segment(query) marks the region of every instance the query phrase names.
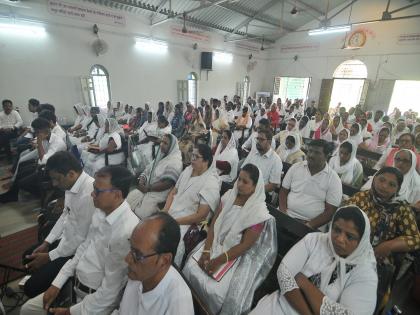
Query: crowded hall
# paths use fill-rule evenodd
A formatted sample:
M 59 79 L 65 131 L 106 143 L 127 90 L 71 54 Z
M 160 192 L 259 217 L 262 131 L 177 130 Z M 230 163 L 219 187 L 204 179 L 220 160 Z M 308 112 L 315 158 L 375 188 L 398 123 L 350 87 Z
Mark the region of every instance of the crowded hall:
M 420 1 L 409 0 L 0 0 L 0 315 L 195 315 L 416 315 L 420 314 L 420 32 Z

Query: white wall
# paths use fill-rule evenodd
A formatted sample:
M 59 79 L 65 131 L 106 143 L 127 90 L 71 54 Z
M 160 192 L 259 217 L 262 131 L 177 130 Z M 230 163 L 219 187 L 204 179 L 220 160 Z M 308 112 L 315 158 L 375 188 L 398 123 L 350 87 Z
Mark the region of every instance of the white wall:
M 189 72 L 194 71 L 200 74 L 200 51 L 224 50 L 234 52 L 233 63 L 228 65 L 213 62 L 213 71 L 209 72 L 208 81 L 204 70 L 199 84 L 199 98 L 221 97 L 226 94 L 230 97 L 234 95 L 236 81 L 243 81 L 247 68 L 249 51 L 236 49 L 233 45 L 224 43 L 222 36 L 216 33 L 204 33 L 210 37 L 209 41 L 198 41 L 199 48 L 193 51 L 192 46 L 195 41 L 176 37 L 170 31 L 170 22 L 151 29 L 148 19 L 122 11 L 115 11 L 126 16 L 127 26 L 123 28 L 98 24 L 101 38 L 109 44 L 109 51 L 104 55 L 97 57 L 90 47 L 95 38 L 92 32 L 92 23 L 51 15 L 48 11 L 45 2 L 30 2 L 31 10 L 13 9 L 16 17 L 24 16 L 30 20 L 44 21 L 47 32 L 46 38 L 34 39 L 0 34 L 0 98 L 10 98 L 20 107 L 23 118 L 28 120 L 29 116 L 26 108 L 27 100 L 33 97 L 56 106 L 58 115 L 73 120 L 73 104 L 81 101 L 82 97 L 79 77 L 88 75 L 92 65 L 101 64 L 109 71 L 113 101 L 121 101 L 137 107 L 148 101 L 155 105 L 159 100 L 177 100 L 176 80 L 186 79 Z M 148 35 L 152 33 L 155 38 L 169 41 L 169 49 L 166 55 L 161 56 L 142 53 L 134 47 L 136 35 Z M 258 63 L 254 70 L 249 74 L 251 78 L 251 93 L 261 90 L 264 76 L 265 64 L 263 53 L 252 52 Z M 7 14 L 9 9 L 0 6 L 0 13 Z M 79 2 L 85 6 L 95 6 L 84 2 Z M 106 10 L 112 9 L 101 7 Z
M 352 30 L 362 29 L 367 32 L 367 41 L 364 47 L 358 50 L 342 50 L 345 34 L 333 34 L 318 36 L 309 36 L 306 31 L 292 33 L 280 39 L 271 51 L 267 65 L 267 73 L 263 86 L 266 89 L 272 90 L 274 76 L 312 77 L 312 82 L 309 94 L 310 99 L 318 100 L 322 78 L 332 78 L 333 72 L 340 63 L 348 59 L 359 59 L 366 64 L 368 71 L 368 78 L 375 87 L 379 79 L 397 79 L 420 80 L 420 45 L 418 40 L 417 45 L 404 45 L 398 44 L 398 35 L 405 33 L 420 33 L 420 18 L 383 22 L 354 26 Z M 385 9 L 386 1 L 375 0 L 359 1 L 354 4 L 351 22 L 379 19 Z M 349 11 L 348 9 L 332 20 L 332 25 L 347 24 Z M 320 48 L 302 50 L 298 48 L 284 53 L 284 48 L 291 45 L 303 45 L 301 44 L 318 46 Z M 396 16 L 420 14 L 420 6 L 417 6 L 393 15 Z M 407 1 L 393 1 L 390 10 L 407 5 Z M 317 23 L 312 22 L 300 29 L 305 30 L 319 27 Z M 298 55 L 298 61 L 293 61 L 294 55 Z M 377 104 L 386 108 L 389 104 Z

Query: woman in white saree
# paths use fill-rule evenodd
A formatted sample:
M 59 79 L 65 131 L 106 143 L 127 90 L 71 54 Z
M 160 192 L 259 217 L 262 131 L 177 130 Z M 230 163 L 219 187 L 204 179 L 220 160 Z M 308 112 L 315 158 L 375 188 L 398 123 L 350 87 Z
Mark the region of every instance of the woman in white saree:
M 198 225 L 209 217 L 216 209 L 220 199 L 220 180 L 215 168 L 211 166 L 213 158 L 210 147 L 204 144 L 200 144 L 193 150 L 191 164 L 181 174 L 175 186 L 169 194 L 163 211 L 168 212 L 171 216 L 175 218 L 180 225 L 181 235 L 181 239 L 174 262 L 180 267 L 185 251 L 185 246 L 183 240 L 184 235 L 192 224 Z
M 311 314 L 330 315 L 372 315 L 375 309 L 378 280 L 376 270 L 376 261 L 370 241 L 370 225 L 368 217 L 358 207 L 350 205 L 337 210 L 333 218 L 331 231 L 324 233 L 310 233 L 290 249 L 282 261 L 277 272 L 280 289 L 262 299 L 250 314 L 279 315 Z
M 231 182 L 235 181 L 237 175 L 239 159 L 235 139 L 230 130 L 224 130 L 222 133 L 222 138 L 216 150 L 213 160 L 213 164 L 216 168 L 220 178 L 222 182 Z
M 243 167 L 233 188 L 226 192 L 212 221 L 206 241 L 195 248 L 196 254 L 190 256 L 183 270 L 184 274 L 200 297 L 205 301 L 213 314 L 242 314 L 249 311 L 255 289 L 261 284 L 274 263 L 277 252 L 277 245 L 274 218 L 269 214 L 265 201 L 264 179 L 261 172 L 254 164 L 248 164 Z M 237 260 L 219 282 L 211 276 L 224 264 L 235 259 Z M 200 257 L 197 263 L 194 257 Z
M 122 145 L 121 134 L 120 136 L 121 129 L 119 125 L 115 118 L 107 118 L 105 124 L 105 134 L 101 139 L 97 147 L 92 147 L 89 149 L 89 153 L 84 164 L 84 171 L 91 176 L 94 176 L 97 170 L 105 166 L 105 153 L 111 153 L 121 149 Z M 108 165 L 118 165 L 124 162 L 125 156 L 124 152 L 119 152 L 119 153 L 108 156 Z
M 147 166 L 145 170 L 140 176 L 137 188 L 129 193 L 126 200 L 130 204 L 131 208 L 141 220 L 153 214 L 158 211 L 158 204 L 165 201 L 170 191 L 175 185 L 182 171 L 182 160 L 181 153 L 178 146 L 177 138 L 171 134 L 167 134 L 162 137 L 159 150 L 155 159 Z

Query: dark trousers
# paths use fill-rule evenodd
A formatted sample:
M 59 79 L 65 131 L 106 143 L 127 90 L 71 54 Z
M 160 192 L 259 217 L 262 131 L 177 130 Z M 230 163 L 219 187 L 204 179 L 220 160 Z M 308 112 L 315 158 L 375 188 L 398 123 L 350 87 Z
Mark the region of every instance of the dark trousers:
M 4 148 L 5 150 L 5 152 L 8 158 L 11 158 L 11 153 L 10 140 L 17 138 L 17 131 L 18 130 L 14 129 L 11 131 L 6 131 L 0 130 L 0 148 Z
M 49 262 L 38 269 L 31 274 L 31 278 L 25 283 L 24 288 L 24 292 L 30 299 L 46 291 L 50 287 L 52 282 L 55 278 L 63 266 L 71 257 L 61 257 Z M 41 243 L 32 246 L 23 253 L 22 262 L 24 265 L 30 262 L 26 257 L 26 255 L 31 255 L 32 253 Z M 50 251 L 54 249 L 58 246 L 59 242 L 60 241 L 56 241 L 49 246 Z

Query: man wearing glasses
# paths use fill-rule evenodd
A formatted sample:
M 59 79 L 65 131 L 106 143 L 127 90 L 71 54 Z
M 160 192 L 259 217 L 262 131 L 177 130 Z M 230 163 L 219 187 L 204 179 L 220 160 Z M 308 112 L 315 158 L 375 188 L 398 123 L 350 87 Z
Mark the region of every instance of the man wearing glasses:
M 253 164 L 259 168 L 263 175 L 265 187 L 266 194 L 271 192 L 277 187 L 279 187 L 281 181 L 282 163 L 281 159 L 277 154 L 271 147 L 272 137 L 273 139 L 272 131 L 269 129 L 260 129 L 257 137 L 256 150 L 252 150 L 245 160 L 242 166 L 244 166 L 247 164 Z
M 65 264 L 47 291 L 26 302 L 21 309 L 21 314 L 45 314 L 46 310 L 54 314 L 62 315 L 89 314 L 109 314 L 117 305 L 119 301 L 119 295 L 127 281 L 127 267 L 123 260 L 130 248 L 127 240 L 139 221 L 125 200 L 128 193 L 132 177 L 131 173 L 127 169 L 117 166 L 107 166 L 98 171 L 95 175 L 92 196 L 94 205 L 97 209 L 93 215 L 91 225 L 86 240 L 78 247 L 74 257 Z M 69 308 L 50 308 L 51 304 L 55 299 L 64 285 L 70 277 L 74 277 L 74 288 L 78 302 Z
M 144 223 L 138 225 L 133 232 L 129 241 L 131 249 L 127 255 L 125 260 L 128 265 L 128 278 L 129 278 L 119 310 L 115 310 L 112 315 L 127 314 L 152 314 L 156 315 L 171 314 L 193 315 L 194 313 L 191 291 L 179 273 L 172 265 L 180 239 L 180 229 L 178 223 L 168 214 L 163 211 L 146 219 Z

